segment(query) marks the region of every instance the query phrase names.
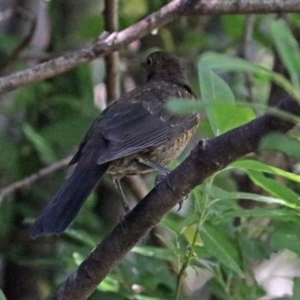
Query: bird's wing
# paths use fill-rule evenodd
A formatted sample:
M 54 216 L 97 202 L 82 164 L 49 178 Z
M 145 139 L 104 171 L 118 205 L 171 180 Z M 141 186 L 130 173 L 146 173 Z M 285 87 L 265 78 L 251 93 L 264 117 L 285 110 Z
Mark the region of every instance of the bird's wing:
M 188 115 L 177 115 L 169 111 L 164 108 L 164 102 L 159 99 L 155 99 L 152 92 L 149 99 L 144 93 L 142 101 L 137 102 L 123 101 L 115 103 L 115 109 L 109 108 L 103 116 L 101 124 L 101 133 L 104 139 L 108 141 L 106 150 L 99 156 L 98 163 L 101 164 L 123 157 L 137 153 L 150 147 L 156 146 L 169 140 L 175 139 L 184 132 L 196 125 L 198 116 L 194 114 Z
M 82 154 L 82 151 L 84 147 L 90 139 L 92 136 L 94 132 L 94 130 L 101 121 L 102 117 L 102 115 L 99 116 L 99 117 L 94 120 L 94 121 L 90 126 L 88 130 L 82 140 L 79 146 L 77 151 L 69 163 L 69 165 L 72 165 L 78 162 Z M 98 139 L 102 140 L 100 135 Z

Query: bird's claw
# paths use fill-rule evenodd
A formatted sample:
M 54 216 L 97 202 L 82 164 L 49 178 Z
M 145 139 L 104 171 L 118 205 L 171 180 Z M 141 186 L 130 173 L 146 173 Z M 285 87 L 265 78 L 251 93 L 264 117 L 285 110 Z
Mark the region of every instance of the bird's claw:
M 155 179 L 155 187 L 157 185 L 168 176 L 166 175 L 157 175 Z
M 180 211 L 182 207 L 183 202 L 188 198 L 188 195 L 185 196 L 181 199 L 183 200 L 180 200 L 178 204 L 179 206 L 178 210 L 176 211 Z

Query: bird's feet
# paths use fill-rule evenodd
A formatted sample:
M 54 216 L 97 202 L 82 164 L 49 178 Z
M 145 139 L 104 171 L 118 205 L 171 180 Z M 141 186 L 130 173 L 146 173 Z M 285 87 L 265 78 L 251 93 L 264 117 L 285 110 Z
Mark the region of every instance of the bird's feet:
M 166 175 L 157 175 L 155 179 L 155 187 L 157 185 L 168 176 Z
M 177 211 L 180 211 L 182 207 L 183 202 L 188 198 L 188 195 L 187 195 L 185 196 L 184 196 L 180 202 L 178 204 L 179 206 Z
M 155 179 L 155 186 L 157 185 L 168 176 L 166 175 L 157 175 Z M 179 207 L 177 211 L 181 211 L 180 210 L 182 207 L 182 205 L 184 201 L 185 200 L 189 197 L 188 196 L 184 196 L 180 202 L 178 203 Z

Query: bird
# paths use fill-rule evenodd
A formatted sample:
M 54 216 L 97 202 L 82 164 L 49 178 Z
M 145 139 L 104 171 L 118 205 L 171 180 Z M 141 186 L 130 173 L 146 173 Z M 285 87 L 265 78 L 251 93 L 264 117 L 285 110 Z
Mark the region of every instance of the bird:
M 177 158 L 185 148 L 194 133 L 200 118 L 199 113 L 179 114 L 166 109 L 166 104 L 170 99 L 175 98 L 184 101 L 198 101 L 189 84 L 183 68 L 178 57 L 171 53 L 163 51 L 156 51 L 147 56 L 141 66 L 146 69 L 146 83 L 123 95 L 104 110 L 91 125 L 79 146 L 78 150 L 68 165 L 76 164 L 74 171 L 38 217 L 31 227 L 29 233 L 30 237 L 34 239 L 42 235 L 59 235 L 72 223 L 87 198 L 105 173 L 109 174 L 122 197 L 125 213 L 130 210 L 120 184 L 120 180 L 126 176 L 146 173 L 155 170 L 168 174 L 169 170 L 166 165 Z

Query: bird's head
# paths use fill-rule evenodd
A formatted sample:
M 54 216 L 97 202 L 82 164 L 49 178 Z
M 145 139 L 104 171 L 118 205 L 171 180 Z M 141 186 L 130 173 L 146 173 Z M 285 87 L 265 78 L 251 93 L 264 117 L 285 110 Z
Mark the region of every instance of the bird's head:
M 146 69 L 147 73 L 147 81 L 152 80 L 160 80 L 173 82 L 182 81 L 187 82 L 184 72 L 183 68 L 178 58 L 174 55 L 170 53 L 162 51 L 157 51 L 150 54 L 147 58 L 141 65 Z

